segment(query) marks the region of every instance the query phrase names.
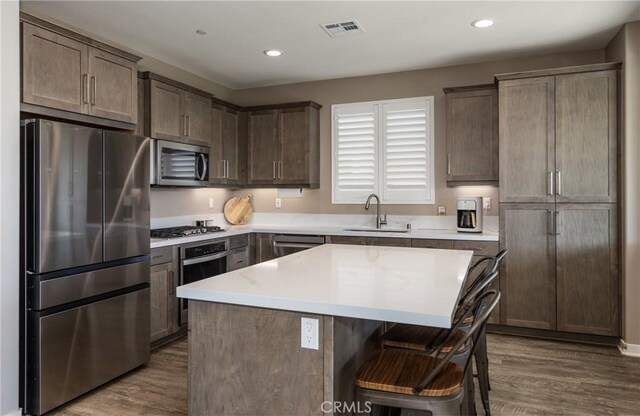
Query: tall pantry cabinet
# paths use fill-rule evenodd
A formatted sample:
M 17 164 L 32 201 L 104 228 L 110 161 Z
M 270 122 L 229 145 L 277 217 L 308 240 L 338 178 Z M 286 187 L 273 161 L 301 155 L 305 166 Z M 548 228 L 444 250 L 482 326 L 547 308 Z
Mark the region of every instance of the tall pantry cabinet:
M 501 273 L 501 324 L 505 325 L 593 335 L 616 336 L 620 334 L 619 311 L 619 279 L 617 267 L 618 217 L 618 94 L 619 64 L 599 64 L 586 66 L 497 75 L 499 96 L 500 243 L 502 249 L 510 249 Z

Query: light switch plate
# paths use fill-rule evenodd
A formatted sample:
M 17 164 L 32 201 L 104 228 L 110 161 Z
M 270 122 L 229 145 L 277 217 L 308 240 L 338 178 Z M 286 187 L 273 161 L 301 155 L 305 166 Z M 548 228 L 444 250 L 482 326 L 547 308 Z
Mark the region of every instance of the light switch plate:
M 282 206 L 282 199 L 278 197 L 279 198 L 275 198 L 275 207 L 277 208 L 281 208 Z
M 491 209 L 491 198 L 487 197 L 483 197 L 483 209 L 487 210 Z
M 212 197 L 210 197 L 208 201 L 208 207 L 211 209 L 215 208 L 214 207 L 214 198 Z
M 446 216 L 446 206 L 438 206 L 438 216 Z
M 319 348 L 319 320 L 314 318 L 309 318 L 301 317 L 301 346 L 302 348 L 318 350 Z

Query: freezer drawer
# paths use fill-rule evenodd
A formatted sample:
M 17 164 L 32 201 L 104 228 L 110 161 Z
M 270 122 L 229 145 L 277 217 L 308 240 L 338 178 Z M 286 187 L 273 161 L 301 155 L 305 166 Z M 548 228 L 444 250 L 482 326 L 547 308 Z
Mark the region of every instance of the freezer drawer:
M 150 269 L 149 260 L 132 263 L 54 278 L 43 280 L 41 275 L 29 275 L 28 305 L 29 309 L 41 310 L 81 300 L 92 296 L 96 296 L 144 283 L 149 283 Z
M 94 388 L 147 362 L 150 355 L 150 308 L 148 283 L 138 290 L 75 308 L 47 315 L 36 312 L 29 312 L 27 353 L 28 357 L 26 412 L 38 415 L 46 412 Z

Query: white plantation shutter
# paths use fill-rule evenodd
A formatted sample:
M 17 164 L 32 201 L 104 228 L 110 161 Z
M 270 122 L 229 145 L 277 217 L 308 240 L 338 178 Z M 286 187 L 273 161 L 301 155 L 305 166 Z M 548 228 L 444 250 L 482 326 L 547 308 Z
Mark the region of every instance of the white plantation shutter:
M 333 203 L 351 203 L 364 201 L 369 194 L 376 192 L 378 179 L 377 172 L 378 147 L 376 142 L 378 127 L 377 105 L 369 104 L 360 104 L 341 107 L 333 111 Z
M 382 151 L 380 164 L 381 168 L 381 198 L 383 202 L 392 203 L 434 203 L 433 190 L 432 123 L 430 100 L 426 99 L 388 103 L 381 106 L 381 145 Z
M 363 204 L 370 193 L 379 194 L 382 203 L 407 204 L 434 204 L 433 117 L 433 96 L 407 99 L 336 105 L 332 106 L 332 199 L 333 203 Z

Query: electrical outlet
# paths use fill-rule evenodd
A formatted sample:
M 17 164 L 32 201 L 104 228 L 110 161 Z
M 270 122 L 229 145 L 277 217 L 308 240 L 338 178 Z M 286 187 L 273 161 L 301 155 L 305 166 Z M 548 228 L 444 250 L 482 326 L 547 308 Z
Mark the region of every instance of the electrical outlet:
M 275 198 L 275 207 L 277 208 L 281 208 L 282 206 L 282 199 L 280 198 Z
M 314 318 L 309 318 L 301 317 L 301 346 L 302 348 L 318 350 L 319 348 L 319 320 Z
M 446 216 L 446 206 L 438 206 L 438 216 Z
M 209 208 L 212 209 L 214 208 L 214 198 L 212 197 L 210 197 L 208 203 Z
M 487 210 L 491 209 L 491 198 L 487 197 L 483 197 L 483 209 Z

